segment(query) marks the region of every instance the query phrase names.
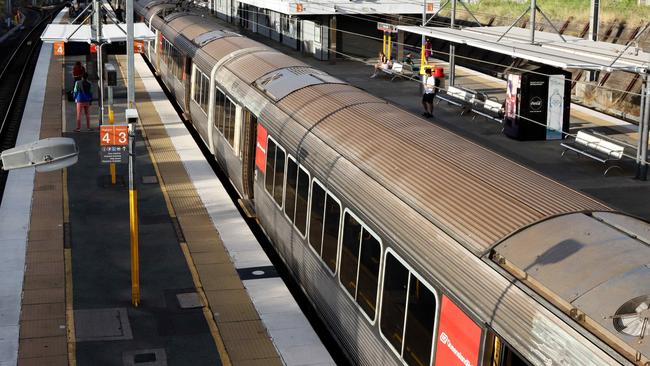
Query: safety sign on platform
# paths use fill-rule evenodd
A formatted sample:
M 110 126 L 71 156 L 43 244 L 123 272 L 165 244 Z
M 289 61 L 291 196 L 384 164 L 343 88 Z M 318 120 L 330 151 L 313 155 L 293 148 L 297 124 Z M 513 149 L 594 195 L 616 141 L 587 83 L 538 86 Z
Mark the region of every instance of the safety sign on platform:
M 102 125 L 100 128 L 100 157 L 102 163 L 128 163 L 128 125 Z

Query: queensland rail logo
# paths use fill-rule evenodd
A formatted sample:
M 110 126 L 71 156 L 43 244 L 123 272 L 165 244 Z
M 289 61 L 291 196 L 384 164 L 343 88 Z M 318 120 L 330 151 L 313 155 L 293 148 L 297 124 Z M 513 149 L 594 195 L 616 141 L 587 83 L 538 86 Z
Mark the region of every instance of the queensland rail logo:
M 444 332 L 441 332 L 439 339 L 442 344 L 447 346 L 452 353 L 458 358 L 462 365 L 467 366 L 473 366 L 470 360 L 469 360 L 458 350 L 457 350 L 449 339 L 448 335 Z

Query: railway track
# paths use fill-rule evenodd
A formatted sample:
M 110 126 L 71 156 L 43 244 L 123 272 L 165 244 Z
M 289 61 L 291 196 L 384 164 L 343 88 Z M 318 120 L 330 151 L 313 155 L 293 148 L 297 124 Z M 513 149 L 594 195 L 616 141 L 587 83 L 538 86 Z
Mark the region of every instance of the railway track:
M 31 19 L 25 21 L 23 34 L 3 49 L 13 50 L 4 55 L 4 66 L 0 71 L 0 121 L 0 151 L 14 147 L 20 126 L 21 119 L 25 108 L 33 74 L 38 58 L 39 51 L 41 46 L 40 35 L 58 9 L 54 11 L 40 11 L 34 10 Z M 1 202 L 7 177 L 7 172 L 0 171 L 0 202 Z

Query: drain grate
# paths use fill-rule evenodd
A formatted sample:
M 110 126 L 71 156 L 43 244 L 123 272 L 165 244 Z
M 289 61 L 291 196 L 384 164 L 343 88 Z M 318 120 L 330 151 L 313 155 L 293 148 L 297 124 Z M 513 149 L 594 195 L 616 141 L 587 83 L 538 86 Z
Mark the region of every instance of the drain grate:
M 204 307 L 199 296 L 197 292 L 190 292 L 188 293 L 181 293 L 176 295 L 179 305 L 181 309 L 188 309 L 199 308 Z
M 122 354 L 123 364 L 125 366 L 166 366 L 167 362 L 165 350 L 162 348 L 157 349 L 148 349 L 128 351 Z
M 156 176 L 142 176 L 142 184 L 157 184 L 158 182 L 158 180 Z
M 76 338 L 77 342 L 92 341 L 125 340 L 129 340 L 133 338 L 126 308 L 109 308 L 107 309 L 87 309 L 74 311 L 75 328 Z

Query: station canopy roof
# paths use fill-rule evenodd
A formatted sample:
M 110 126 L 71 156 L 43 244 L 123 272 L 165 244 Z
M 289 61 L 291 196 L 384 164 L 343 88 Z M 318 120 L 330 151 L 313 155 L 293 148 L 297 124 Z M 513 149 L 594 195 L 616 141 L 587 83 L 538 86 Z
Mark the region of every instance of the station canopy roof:
M 535 31 L 535 44 L 530 44 L 530 29 L 526 29 L 514 27 L 500 40 L 498 39 L 507 31 L 508 27 L 469 27 L 461 29 L 453 29 L 445 27 L 397 26 L 398 30 L 422 35 L 455 43 L 462 44 L 502 54 L 564 69 L 575 69 L 596 70 L 609 72 L 617 70 L 639 73 L 647 73 L 650 66 L 650 54 L 632 46 L 626 50 L 624 45 L 588 40 L 581 38 L 563 35 L 564 40 L 555 32 Z
M 41 35 L 41 40 L 46 43 L 50 43 L 62 41 L 65 42 L 82 42 L 89 43 L 98 41 L 92 37 L 91 25 L 67 24 L 49 24 Z M 126 23 L 118 24 L 104 24 L 102 27 L 102 34 L 101 41 L 110 43 L 115 42 L 126 42 Z M 155 40 L 155 34 L 143 23 L 134 23 L 134 40 Z

